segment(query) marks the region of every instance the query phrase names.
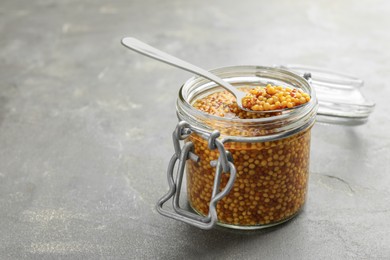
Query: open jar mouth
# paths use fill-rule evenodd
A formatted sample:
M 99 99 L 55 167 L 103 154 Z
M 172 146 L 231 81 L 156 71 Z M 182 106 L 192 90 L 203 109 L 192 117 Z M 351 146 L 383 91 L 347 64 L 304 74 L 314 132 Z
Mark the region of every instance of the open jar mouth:
M 257 129 L 273 130 L 267 131 L 267 134 L 262 133 L 255 136 L 268 139 L 277 139 L 289 136 L 312 125 L 314 121 L 318 106 L 316 95 L 314 90 L 306 79 L 292 72 L 279 68 L 259 66 L 232 66 L 211 70 L 212 73 L 220 77 L 231 84 L 236 87 L 246 87 L 265 86 L 268 84 L 301 89 L 311 96 L 311 100 L 306 104 L 290 110 L 283 111 L 274 116 L 268 117 L 251 119 L 227 118 L 208 114 L 193 107 L 195 101 L 213 93 L 225 90 L 209 80 L 199 76 L 195 76 L 186 81 L 179 91 L 179 96 L 177 100 L 177 113 L 179 120 L 183 120 L 195 126 L 207 131 L 220 130 L 223 136 L 222 129 L 233 126 L 238 129 L 253 129 L 255 133 Z M 213 122 L 212 128 L 207 122 Z M 246 138 L 253 138 L 254 136 L 248 136 Z M 234 139 L 234 135 L 229 137 Z

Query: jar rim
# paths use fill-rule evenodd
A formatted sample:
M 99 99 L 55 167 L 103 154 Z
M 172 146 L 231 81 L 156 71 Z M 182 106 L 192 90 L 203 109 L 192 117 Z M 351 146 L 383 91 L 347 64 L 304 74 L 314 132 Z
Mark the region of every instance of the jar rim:
M 278 122 L 284 122 L 291 127 L 284 127 L 283 133 L 288 128 L 300 128 L 303 126 L 299 122 L 304 123 L 309 119 L 314 122 L 314 118 L 318 107 L 315 91 L 307 80 L 300 75 L 284 69 L 273 67 L 250 65 L 238 65 L 218 68 L 209 71 L 215 74 L 234 85 L 245 85 L 246 81 L 253 83 L 277 83 L 302 89 L 311 96 L 311 100 L 306 104 L 290 110 L 284 111 L 279 115 L 268 117 L 251 119 L 229 118 L 208 114 L 193 107 L 192 104 L 196 97 L 210 90 L 222 89 L 216 84 L 200 76 L 194 76 L 187 80 L 182 86 L 179 91 L 176 106 L 178 116 L 180 120 L 189 121 L 190 124 L 198 124 L 200 127 L 208 129 L 208 127 L 201 124 L 201 121 L 213 121 L 225 125 L 230 123 L 249 126 L 247 125 L 263 127 L 267 125 L 269 126 Z

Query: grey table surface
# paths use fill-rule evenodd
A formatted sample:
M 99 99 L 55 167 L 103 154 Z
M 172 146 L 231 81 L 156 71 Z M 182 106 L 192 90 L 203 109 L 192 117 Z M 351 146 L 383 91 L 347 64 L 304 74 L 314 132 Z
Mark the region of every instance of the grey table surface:
M 165 1 L 39 0 L 35 1 L 1 0 L 0 5 L 0 259 L 51 259 L 55 258 L 84 259 L 303 259 L 390 259 L 390 119 L 389 106 L 390 88 L 390 3 L 386 1 L 222 1 Z M 359 127 L 341 127 L 316 124 L 312 131 L 311 167 L 308 199 L 302 214 L 281 227 L 255 232 L 238 232 L 220 228 L 204 231 L 161 216 L 155 211 L 155 203 L 168 189 L 165 170 L 173 150 L 171 135 L 176 123 L 175 102 L 180 85 L 192 75 L 133 53 L 119 45 L 122 36 L 135 36 L 166 51 L 209 69 L 223 66 L 243 64 L 269 65 L 299 63 L 336 70 L 355 75 L 365 80 L 364 94 L 378 105 L 367 124 Z

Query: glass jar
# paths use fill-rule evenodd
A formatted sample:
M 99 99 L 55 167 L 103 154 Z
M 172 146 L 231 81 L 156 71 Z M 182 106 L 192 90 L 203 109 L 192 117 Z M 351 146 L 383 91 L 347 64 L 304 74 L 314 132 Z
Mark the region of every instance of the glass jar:
M 157 209 L 163 215 L 206 229 L 212 228 L 217 224 L 231 228 L 244 229 L 257 229 L 273 226 L 284 222 L 294 217 L 303 207 L 306 200 L 309 173 L 310 141 L 310 131 L 315 121 L 318 108 L 316 93 L 310 83 L 310 73 L 292 72 L 293 68 L 250 66 L 236 66 L 217 69 L 212 72 L 236 87 L 247 87 L 264 86 L 268 84 L 301 89 L 312 97 L 306 105 L 282 112 L 274 113 L 267 117 L 252 119 L 233 119 L 207 114 L 192 107 L 195 101 L 223 89 L 214 83 L 201 77 L 192 77 L 180 89 L 176 107 L 179 122 L 173 135 L 175 151 L 168 168 L 169 192 L 158 202 Z M 188 202 L 193 212 L 180 208 L 179 201 L 184 172 L 186 172 Z M 173 197 L 173 211 L 165 210 L 162 205 Z M 178 161 L 177 173 L 174 177 L 174 168 Z M 180 146 L 180 140 L 184 140 L 184 146 Z M 340 118 L 340 113 L 335 116 Z M 355 124 L 360 121 L 355 119 Z M 349 118 L 348 122 L 354 121 Z

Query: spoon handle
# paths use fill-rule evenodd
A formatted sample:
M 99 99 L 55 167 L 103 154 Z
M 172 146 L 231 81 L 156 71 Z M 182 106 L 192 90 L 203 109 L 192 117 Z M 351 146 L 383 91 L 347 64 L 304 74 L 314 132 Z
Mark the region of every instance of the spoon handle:
M 241 100 L 245 95 L 244 93 L 238 90 L 230 84 L 217 76 L 205 70 L 187 62 L 175 57 L 170 55 L 147 44 L 137 39 L 130 37 L 126 37 L 122 39 L 122 44 L 126 47 L 141 54 L 168 64 L 185 70 L 191 72 L 208 79 L 216 83 L 224 88 L 236 96 L 237 102 L 241 106 Z

